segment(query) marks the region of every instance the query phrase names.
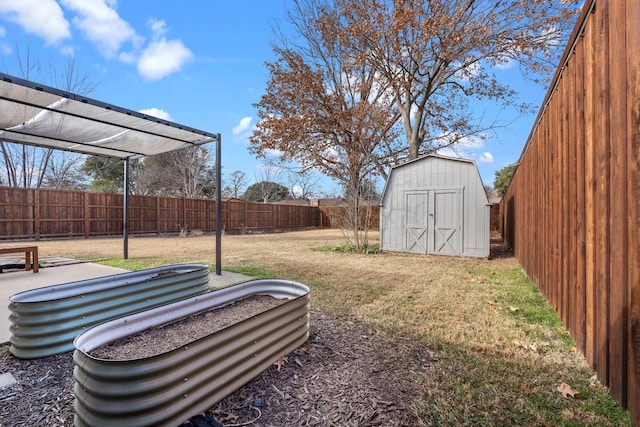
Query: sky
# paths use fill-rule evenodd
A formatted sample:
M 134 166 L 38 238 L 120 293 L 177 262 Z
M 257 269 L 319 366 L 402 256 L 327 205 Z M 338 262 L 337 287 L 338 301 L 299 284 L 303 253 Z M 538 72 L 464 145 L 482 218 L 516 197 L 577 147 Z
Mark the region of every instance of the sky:
M 263 178 L 264 160 L 254 158 L 248 151 L 248 138 L 257 120 L 255 105 L 264 93 L 269 76 L 264 62 L 275 60 L 271 45 L 275 38 L 272 29 L 277 24 L 286 30 L 287 0 L 19 0 L 0 0 L 0 71 L 23 78 L 17 57 L 41 64 L 41 71 L 32 73 L 28 78 L 51 86 L 50 65 L 61 73 L 73 55 L 79 72 L 86 75 L 96 88 L 86 96 L 107 103 L 156 116 L 184 125 L 222 135 L 222 162 L 224 177 L 238 170 L 245 173 L 249 185 Z M 473 141 L 456 153 L 442 152 L 446 155 L 457 155 L 475 160 L 484 184 L 492 187 L 496 170 L 517 161 L 533 125 L 536 114 L 521 116 L 502 111 L 497 120 L 510 125 L 490 133 L 488 141 Z M 546 88 L 521 79 L 516 66 L 497 70 L 500 79 L 506 79 L 520 94 L 521 100 L 539 106 L 546 92 Z M 329 196 L 338 194 L 337 183 L 322 178 L 320 191 Z

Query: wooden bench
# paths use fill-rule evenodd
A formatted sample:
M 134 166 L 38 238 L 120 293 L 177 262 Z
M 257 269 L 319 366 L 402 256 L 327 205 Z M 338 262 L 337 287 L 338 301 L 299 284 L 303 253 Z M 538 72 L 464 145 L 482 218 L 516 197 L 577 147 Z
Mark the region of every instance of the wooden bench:
M 33 268 L 33 272 L 36 273 L 39 271 L 38 250 L 38 246 L 25 246 L 21 247 L 0 247 L 0 254 L 19 253 L 25 253 L 25 270 L 28 271 Z

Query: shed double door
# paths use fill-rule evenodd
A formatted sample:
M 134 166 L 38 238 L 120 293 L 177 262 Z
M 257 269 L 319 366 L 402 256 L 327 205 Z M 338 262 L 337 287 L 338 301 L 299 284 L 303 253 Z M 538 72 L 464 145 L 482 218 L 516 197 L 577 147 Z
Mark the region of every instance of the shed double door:
M 414 253 L 452 255 L 462 255 L 462 237 L 463 231 L 462 222 L 462 189 L 435 189 L 422 191 L 409 191 L 405 193 L 405 251 Z

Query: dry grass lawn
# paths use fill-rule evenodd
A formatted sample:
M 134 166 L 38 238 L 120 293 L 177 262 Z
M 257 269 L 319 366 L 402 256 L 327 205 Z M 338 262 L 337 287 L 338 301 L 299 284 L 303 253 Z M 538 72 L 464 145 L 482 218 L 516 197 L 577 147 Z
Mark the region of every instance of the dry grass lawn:
M 331 250 L 342 246 L 346 240 L 342 231 L 325 229 L 275 234 L 224 236 L 222 242 L 222 269 L 263 277 L 276 277 L 300 281 L 312 287 L 312 308 L 336 315 L 344 319 L 355 318 L 398 337 L 409 337 L 437 350 L 439 357 L 437 365 L 426 379 L 421 377 L 424 395 L 412 405 L 424 425 L 630 425 L 628 414 L 621 410 L 598 382 L 555 315 L 512 258 L 490 260 L 391 253 L 377 254 L 361 254 Z M 41 256 L 67 256 L 80 259 L 98 259 L 113 258 L 109 263 L 131 269 L 181 262 L 203 262 L 215 266 L 215 240 L 213 236 L 188 237 L 133 237 L 129 239 L 129 261 L 122 262 L 122 240 L 118 238 L 64 241 L 38 241 Z M 579 393 L 565 398 L 558 388 L 563 382 Z M 377 244 L 375 233 L 371 243 Z

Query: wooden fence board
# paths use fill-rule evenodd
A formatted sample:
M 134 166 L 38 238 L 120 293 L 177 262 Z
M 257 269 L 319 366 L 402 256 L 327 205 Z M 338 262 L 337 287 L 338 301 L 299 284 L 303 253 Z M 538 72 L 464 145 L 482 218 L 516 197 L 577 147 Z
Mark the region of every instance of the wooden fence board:
M 564 321 L 570 330 L 575 330 L 575 316 L 570 315 L 576 311 L 574 306 L 575 300 L 576 252 L 575 244 L 576 228 L 576 203 L 572 202 L 576 199 L 575 189 L 576 145 L 571 142 L 575 140 L 575 129 L 574 106 L 573 100 L 575 97 L 573 81 L 575 80 L 575 67 L 573 57 L 569 59 L 565 73 L 567 81 L 565 85 L 563 105 L 563 118 L 566 128 L 565 137 L 563 143 L 564 152 L 563 185 L 567 193 L 567 197 L 563 198 L 563 210 L 565 227 L 563 235 L 564 239 L 563 275 L 564 299 Z
M 569 74 L 565 67 L 563 75 L 564 81 L 560 92 L 558 109 L 560 125 L 559 154 L 559 178 L 558 183 L 560 186 L 560 201 L 559 212 L 561 221 L 559 221 L 560 231 L 558 235 L 560 249 L 559 251 L 560 255 L 558 264 L 560 285 L 558 294 L 560 311 L 560 317 L 565 325 L 569 324 L 569 316 L 571 287 L 568 286 L 569 278 L 568 279 L 570 254 L 568 249 L 569 245 L 568 241 L 571 236 L 570 229 L 569 206 L 569 202 L 571 195 L 568 182 L 568 173 L 569 169 L 568 160 L 569 134 L 569 123 L 568 119 L 569 109 L 569 104 L 568 100 L 569 94 Z
M 609 316 L 609 354 L 610 390 L 615 399 L 626 405 L 626 381 L 628 365 L 627 357 L 627 313 L 623 308 L 627 300 L 628 272 L 626 268 L 628 264 L 628 234 L 627 221 L 621 220 L 627 216 L 627 196 L 626 187 L 628 180 L 626 164 L 627 153 L 626 148 L 627 93 L 626 88 L 627 82 L 625 28 L 626 14 L 624 1 L 610 2 L 609 39 L 622 41 L 610 44 L 608 49 L 610 104 L 609 130 L 610 152 L 609 220 L 610 240 L 609 269 L 611 273 Z
M 596 356 L 595 367 L 601 382 L 608 384 L 609 375 L 608 366 L 609 356 L 607 336 L 608 324 L 609 293 L 608 270 L 608 238 L 608 219 L 609 211 L 608 194 L 609 170 L 608 166 L 609 158 L 609 110 L 603 106 L 609 106 L 608 85 L 608 67 L 602 66 L 607 62 L 608 8 L 608 3 L 597 3 L 598 10 L 593 19 L 597 36 L 594 44 L 596 67 L 594 91 L 596 97 L 595 101 L 599 109 L 596 119 L 594 152 L 596 181 L 595 208 L 597 213 L 595 228 L 595 261 L 595 297 L 596 305 L 595 310 Z
M 585 286 L 586 242 L 586 234 L 585 217 L 586 213 L 585 196 L 585 179 L 586 175 L 585 164 L 585 120 L 584 112 L 585 94 L 584 75 L 585 69 L 583 61 L 575 60 L 572 68 L 574 72 L 574 90 L 575 112 L 574 116 L 576 131 L 574 140 L 583 142 L 574 144 L 576 151 L 576 216 L 577 228 L 575 245 L 577 254 L 576 267 L 576 291 L 574 295 L 575 319 L 574 324 L 575 328 L 572 332 L 578 348 L 584 349 L 586 345 L 586 290 Z M 584 43 L 579 43 L 576 47 L 575 57 L 584 58 Z
M 586 26 L 583 39 L 585 46 L 585 110 L 585 178 L 586 185 L 585 198 L 586 214 L 585 212 L 586 230 L 585 248 L 586 254 L 586 276 L 585 287 L 586 309 L 585 313 L 586 319 L 586 343 L 584 351 L 587 361 L 591 366 L 595 366 L 595 336 L 594 329 L 595 303 L 594 299 L 595 245 L 595 208 L 594 204 L 595 196 L 594 159 L 594 147 L 595 107 L 594 74 L 595 62 L 593 49 L 594 31 L 591 26 Z
M 560 261 L 561 254 L 559 252 L 559 238 L 561 234 L 561 218 L 558 212 L 559 201 L 563 195 L 558 187 L 559 179 L 559 173 L 561 166 L 558 161 L 558 157 L 560 133 L 560 126 L 551 126 L 547 123 L 548 135 L 549 135 L 547 140 L 551 142 L 551 172 L 552 176 L 551 187 L 551 209 L 550 216 L 556 220 L 551 222 L 552 231 L 552 235 L 550 239 L 551 255 L 551 274 L 549 280 L 546 282 L 548 287 L 546 291 L 549 296 L 551 304 L 556 311 L 559 312 L 559 302 L 558 293 L 561 291 L 559 286 L 552 286 L 560 278 L 558 265 Z M 548 108 L 552 123 L 558 123 L 559 119 L 558 104 L 558 94 L 551 99 Z
M 547 298 L 576 340 L 577 345 L 617 401 L 630 409 L 635 423 L 640 424 L 640 171 L 640 60 L 640 2 L 633 0 L 591 0 L 586 2 L 578 24 L 558 70 L 500 207 L 503 235 L 521 264 Z
M 627 88 L 628 103 L 626 113 L 627 172 L 628 176 L 627 198 L 629 211 L 627 216 L 629 236 L 628 249 L 628 266 L 627 270 L 629 287 L 628 291 L 629 299 L 629 328 L 628 333 L 629 351 L 628 398 L 629 408 L 634 417 L 635 423 L 640 424 L 640 371 L 640 231 L 640 198 L 638 194 L 640 187 L 640 102 L 640 60 L 640 30 L 640 1 L 627 1 L 625 14 L 626 20 L 626 52 L 628 81 Z

